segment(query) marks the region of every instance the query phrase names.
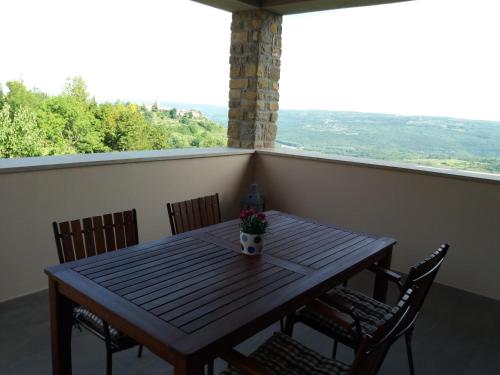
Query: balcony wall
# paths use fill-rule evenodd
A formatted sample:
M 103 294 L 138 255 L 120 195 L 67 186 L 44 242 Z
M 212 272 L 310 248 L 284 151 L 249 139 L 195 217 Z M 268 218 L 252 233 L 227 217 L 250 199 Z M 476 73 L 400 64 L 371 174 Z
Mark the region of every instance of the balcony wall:
M 451 243 L 450 253 L 438 277 L 438 282 L 500 300 L 500 178 L 475 174 L 451 174 L 444 172 L 432 172 L 429 168 L 407 169 L 397 164 L 392 166 L 382 165 L 351 159 L 337 160 L 297 153 L 293 154 L 270 151 L 259 151 L 256 156 L 255 165 L 256 179 L 266 193 L 272 209 L 282 210 L 370 233 L 390 236 L 398 240 L 393 257 L 393 264 L 397 270 L 406 272 L 412 264 L 422 259 L 444 242 Z
M 219 150 L 182 150 L 159 152 L 109 154 L 12 160 L 0 161 L 0 266 L 0 301 L 46 288 L 47 282 L 42 268 L 57 263 L 56 250 L 51 225 L 51 221 L 59 221 L 130 208 L 137 208 L 140 242 L 171 235 L 164 203 L 219 192 L 223 219 L 236 217 L 240 197 L 252 181 L 256 180 L 267 195 L 268 207 L 309 217 L 366 232 L 394 237 L 398 240 L 394 255 L 393 265 L 402 272 L 446 241 L 452 245 L 449 256 L 438 278 L 438 282 L 500 300 L 498 265 L 500 261 L 500 178 L 469 174 L 457 175 L 422 168 L 418 170 L 405 168 L 400 165 L 377 165 L 372 161 L 342 160 L 302 153 L 290 154 L 276 151 L 223 149 Z
M 0 166 L 0 238 L 1 242 L 0 259 L 0 301 L 46 288 L 47 280 L 42 268 L 58 263 L 51 222 L 60 221 L 133 208 L 137 209 L 140 241 L 145 241 L 159 238 L 171 234 L 165 204 L 169 201 L 176 201 L 219 192 L 222 215 L 225 219 L 237 217 L 239 199 L 251 181 L 251 159 L 253 151 L 224 149 L 226 150 L 198 150 L 112 154 L 28 159 L 20 160 L 4 160 Z

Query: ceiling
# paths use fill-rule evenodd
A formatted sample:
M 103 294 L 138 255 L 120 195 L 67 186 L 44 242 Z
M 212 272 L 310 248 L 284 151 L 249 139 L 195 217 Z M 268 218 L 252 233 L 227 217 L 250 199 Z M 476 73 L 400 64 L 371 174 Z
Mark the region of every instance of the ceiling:
M 268 10 L 275 13 L 285 15 L 335 9 L 393 3 L 413 0 L 192 0 L 194 1 L 208 5 L 231 12 L 244 10 L 261 9 Z

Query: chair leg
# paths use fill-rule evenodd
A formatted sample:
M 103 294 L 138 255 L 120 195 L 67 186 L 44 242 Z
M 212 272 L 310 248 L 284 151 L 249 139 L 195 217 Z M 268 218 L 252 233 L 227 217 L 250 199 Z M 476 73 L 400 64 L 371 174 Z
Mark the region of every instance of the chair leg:
M 284 333 L 285 331 L 285 325 L 284 318 L 281 318 L 280 321 L 280 332 Z
M 213 375 L 214 373 L 214 361 L 212 360 L 208 362 L 207 366 L 207 370 L 206 374 L 209 375 Z
M 338 345 L 338 342 L 335 338 L 334 341 L 332 353 L 332 359 L 335 359 L 336 357 Z
M 112 355 L 111 351 L 107 349 L 106 358 L 106 374 L 108 375 L 112 375 Z
M 112 375 L 112 355 L 111 338 L 109 330 L 109 325 L 105 322 L 103 322 L 104 333 L 105 337 L 106 357 L 106 374 L 108 375 Z
M 143 357 L 142 356 L 143 349 L 143 345 L 139 345 L 137 356 L 139 358 Z
M 415 375 L 414 364 L 412 350 L 412 344 L 413 328 L 410 328 L 405 334 L 405 339 L 407 352 L 409 367 L 410 373 L 411 375 Z
M 293 332 L 295 321 L 295 313 L 290 313 L 286 318 L 286 320 L 284 326 L 284 330 L 283 332 L 292 338 Z

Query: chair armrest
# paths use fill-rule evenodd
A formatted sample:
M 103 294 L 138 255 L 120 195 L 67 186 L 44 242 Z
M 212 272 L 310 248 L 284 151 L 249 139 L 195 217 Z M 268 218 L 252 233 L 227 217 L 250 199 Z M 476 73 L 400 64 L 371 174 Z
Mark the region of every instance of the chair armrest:
M 231 350 L 220 357 L 229 364 L 237 368 L 246 374 L 253 375 L 275 375 L 274 373 L 266 368 L 261 364 L 254 359 L 246 356 L 234 349 Z
M 324 302 L 342 312 L 350 315 L 353 316 L 354 309 L 354 305 L 345 299 L 340 297 L 335 294 L 325 294 L 318 298 L 320 300 Z
M 375 264 L 374 264 L 368 268 L 368 270 L 377 274 L 377 276 L 381 276 L 397 284 L 400 289 L 402 288 L 402 277 L 400 274 L 393 271 L 389 269 L 387 269 Z
M 355 316 L 349 314 L 341 311 L 334 306 L 331 305 L 325 301 L 322 301 L 318 299 L 307 305 L 307 309 L 328 319 L 332 321 L 336 324 L 340 326 L 344 329 L 348 331 L 354 331 L 353 329 L 357 324 Z

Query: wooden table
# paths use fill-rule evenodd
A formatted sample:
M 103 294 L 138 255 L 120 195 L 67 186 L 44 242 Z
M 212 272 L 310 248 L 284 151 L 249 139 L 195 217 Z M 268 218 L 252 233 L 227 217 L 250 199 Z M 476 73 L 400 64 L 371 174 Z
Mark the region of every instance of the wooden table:
M 71 374 L 71 300 L 81 304 L 173 365 L 177 374 L 202 374 L 204 364 L 322 294 L 348 277 L 376 262 L 383 266 L 390 267 L 392 248 L 396 240 L 368 235 L 271 210 L 268 214 L 269 225 L 263 256 L 246 256 L 240 254 L 239 233 L 239 219 L 147 243 L 46 269 L 49 278 L 51 323 L 53 374 L 62 375 Z M 376 280 L 375 298 L 385 300 L 387 285 L 383 280 Z

